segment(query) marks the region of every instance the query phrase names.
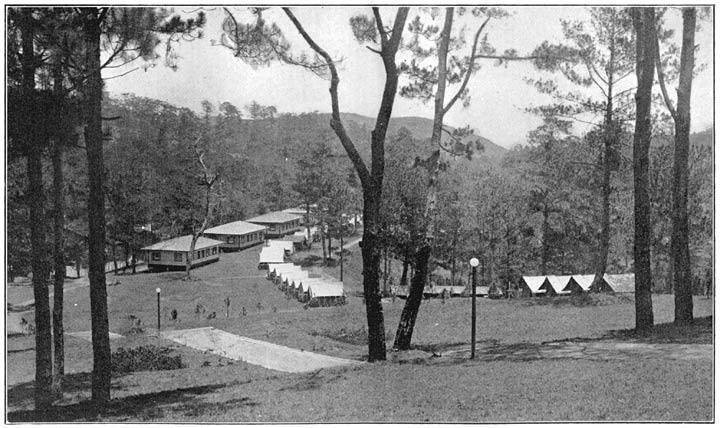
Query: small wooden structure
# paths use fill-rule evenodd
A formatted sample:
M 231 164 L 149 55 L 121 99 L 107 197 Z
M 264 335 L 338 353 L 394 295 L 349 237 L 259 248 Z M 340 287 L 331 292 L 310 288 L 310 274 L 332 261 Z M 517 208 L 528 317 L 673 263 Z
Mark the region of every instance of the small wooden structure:
M 233 222 L 213 227 L 206 230 L 203 235 L 209 238 L 224 242 L 220 247 L 225 251 L 230 251 L 244 249 L 264 242 L 267 227 L 256 224 L 242 221 Z
M 190 255 L 190 247 L 192 239 L 192 235 L 188 235 L 159 242 L 141 249 L 143 258 L 151 270 L 181 270 L 185 269 L 188 258 L 190 258 L 192 268 L 214 262 L 219 260 L 219 249 L 223 242 L 201 236 L 197 240 L 194 253 Z
M 279 211 L 281 212 L 272 212 L 248 219 L 245 221 L 267 227 L 266 236 L 269 238 L 275 238 L 290 234 L 301 230 L 301 223 L 302 217 L 297 215 Z
M 284 242 L 291 242 L 295 251 L 300 251 L 305 250 L 309 248 L 308 244 L 308 240 L 304 232 L 295 232 L 294 234 L 285 236 L 279 239 Z

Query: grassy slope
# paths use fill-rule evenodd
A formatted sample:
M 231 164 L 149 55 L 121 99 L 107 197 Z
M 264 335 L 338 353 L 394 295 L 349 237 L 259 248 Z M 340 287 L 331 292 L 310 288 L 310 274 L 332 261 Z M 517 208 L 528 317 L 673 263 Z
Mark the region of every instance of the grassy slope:
M 95 420 L 282 421 L 509 421 L 536 420 L 690 420 L 711 418 L 712 366 L 706 362 L 690 360 L 675 361 L 655 358 L 622 361 L 554 360 L 470 361 L 448 358 L 411 360 L 405 364 L 387 362 L 356 369 L 324 370 L 315 374 L 285 375 L 176 346 L 190 368 L 171 372 L 137 373 L 114 378 L 113 408 Z M 108 288 L 111 331 L 123 334 L 130 328 L 129 314 L 139 317 L 150 333 L 156 321 L 155 287 L 162 287 L 163 329 L 211 326 L 254 338 L 331 355 L 362 359 L 367 351 L 364 341 L 365 314 L 361 299 L 351 292 L 361 290 L 358 247 L 353 248 L 346 267 L 346 287 L 351 291 L 348 305 L 342 307 L 305 309 L 298 303 L 286 298 L 256 270 L 258 247 L 240 253 L 224 254 L 221 261 L 192 271 L 197 281 L 181 281 L 178 273 L 145 274 L 110 277 L 108 283 L 119 279 L 122 284 Z M 484 299 L 478 301 L 479 349 L 501 345 L 520 346 L 577 337 L 600 338 L 612 330 L 633 328 L 635 308 L 631 299 L 615 298 L 597 306 L 538 304 L 531 300 L 496 301 Z M 442 352 L 447 348 L 467 347 L 469 340 L 469 299 L 455 298 L 444 304 L 437 299 L 423 302 L 414 337 L 417 348 Z M 33 353 L 31 336 L 8 339 L 7 370 L 9 411 L 30 409 L 32 401 Z M 70 379 L 63 403 L 73 404 L 89 397 L 90 343 L 69 337 L 66 354 Z M 66 331 L 90 330 L 87 287 L 67 292 Z M 653 296 L 657 324 L 672 321 L 672 296 Z M 404 301 L 385 302 L 386 327 L 391 341 Z M 149 333 L 113 341 L 113 347 L 146 344 L 170 345 Z M 88 415 L 82 405 L 68 406 L 53 419 L 81 420 Z M 697 317 L 712 314 L 712 300 L 698 298 L 695 305 Z M 231 315 L 225 319 L 223 299 L 231 298 Z M 173 307 L 179 312 L 179 321 L 171 322 L 166 318 Z M 205 315 L 194 313 L 198 302 L 205 306 Z M 218 317 L 208 321 L 206 314 L 215 311 Z M 35 418 L 14 413 L 12 418 Z M 248 315 L 240 315 L 243 305 Z

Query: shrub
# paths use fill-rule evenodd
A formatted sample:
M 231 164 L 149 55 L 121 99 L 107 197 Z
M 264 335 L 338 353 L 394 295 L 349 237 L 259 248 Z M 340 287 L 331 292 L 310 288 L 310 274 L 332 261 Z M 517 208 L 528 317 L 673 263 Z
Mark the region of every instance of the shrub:
M 151 345 L 132 348 L 120 348 L 111 355 L 112 372 L 117 373 L 125 373 L 139 371 L 152 371 L 181 369 L 187 367 L 183 363 L 180 355 L 170 356 L 172 350 L 165 347 L 161 348 Z

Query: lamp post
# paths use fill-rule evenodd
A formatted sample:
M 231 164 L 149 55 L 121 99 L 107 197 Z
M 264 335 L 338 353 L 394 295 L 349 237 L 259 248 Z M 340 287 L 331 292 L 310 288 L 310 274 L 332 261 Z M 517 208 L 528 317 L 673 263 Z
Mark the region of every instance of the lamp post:
M 479 260 L 473 257 L 469 262 L 472 268 L 472 278 L 471 285 L 472 289 L 471 293 L 472 297 L 471 325 L 471 354 L 470 359 L 474 359 L 475 355 L 476 341 L 476 271 L 479 264 Z
M 161 326 L 160 309 L 160 294 L 161 290 L 160 288 L 156 288 L 157 300 L 157 324 L 158 334 L 160 331 Z

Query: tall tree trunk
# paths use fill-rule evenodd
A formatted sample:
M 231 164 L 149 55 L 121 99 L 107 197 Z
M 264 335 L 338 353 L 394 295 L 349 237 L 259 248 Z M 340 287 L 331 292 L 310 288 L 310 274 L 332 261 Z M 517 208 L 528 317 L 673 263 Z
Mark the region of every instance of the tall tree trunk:
M 308 243 L 308 248 L 309 250 L 312 246 L 312 239 L 310 224 L 310 202 L 306 200 L 306 214 L 305 218 L 306 226 L 306 232 Z
M 42 173 L 42 143 L 35 131 L 36 127 L 30 117 L 41 112 L 35 107 L 37 102 L 35 90 L 35 82 L 36 62 L 34 50 L 35 24 L 31 8 L 24 8 L 21 25 L 22 50 L 23 94 L 24 104 L 19 107 L 26 111 L 23 115 L 24 138 L 23 142 L 27 157 L 29 222 L 30 228 L 32 281 L 35 307 L 35 380 L 34 399 L 35 409 L 39 411 L 46 410 L 52 403 L 52 346 L 48 283 L 48 264 L 44 206 L 44 197 Z
M 185 269 L 185 278 L 190 280 L 191 276 L 192 262 L 195 258 L 195 249 L 199 234 L 193 233 L 188 253 L 187 253 Z
M 117 243 L 114 238 L 112 244 L 113 269 L 113 273 L 117 273 L 118 269 L 117 256 L 116 252 L 117 248 Z
M 648 170 L 649 162 L 649 150 L 652 134 L 651 114 L 652 90 L 655 60 L 655 10 L 651 7 L 631 8 L 636 35 L 636 70 L 638 85 L 636 96 L 636 119 L 633 150 L 634 188 L 634 216 L 635 220 L 634 243 L 636 330 L 636 332 L 647 333 L 653 326 L 651 259 L 650 255 L 652 231 L 650 221 L 651 205 L 650 207 Z
M 97 405 L 103 407 L 110 399 L 111 377 L 111 353 L 109 339 L 109 330 L 107 296 L 105 269 L 105 216 L 103 178 L 104 172 L 101 107 L 103 82 L 101 77 L 100 46 L 101 26 L 103 11 L 97 8 L 85 8 L 85 23 L 86 65 L 89 72 L 86 85 L 87 113 L 85 135 L 89 189 L 88 202 L 89 246 L 89 277 L 93 355 L 92 388 L 92 401 Z
M 41 156 L 42 150 L 37 141 L 33 141 L 33 147 L 28 147 L 27 171 L 28 175 L 28 189 L 30 208 L 30 231 L 32 252 L 31 256 L 32 278 L 35 307 L 35 344 L 36 348 L 35 355 L 36 370 L 35 383 L 35 402 L 36 410 L 43 410 L 50 406 L 52 401 L 51 387 L 52 381 L 52 341 L 48 283 L 48 265 L 45 217 L 43 212 L 44 198 Z
M 457 256 L 457 244 L 459 232 L 459 228 L 455 228 L 453 232 L 453 236 L 451 254 L 451 285 L 455 287 L 456 260 Z
M 606 271 L 610 242 L 610 206 L 611 184 L 611 174 L 614 167 L 615 155 L 616 132 L 613 114 L 613 110 L 615 59 L 616 52 L 615 37 L 611 37 L 609 46 L 610 56 L 607 73 L 607 86 L 603 141 L 604 145 L 604 150 L 602 166 L 603 172 L 601 191 L 602 195 L 601 219 L 600 223 L 601 227 L 596 258 L 595 273 L 591 289 L 599 289 Z M 610 31 L 614 34 L 614 16 Z
M 405 350 L 409 349 L 415 322 L 422 300 L 422 296 L 428 271 L 428 266 L 432 250 L 433 241 L 431 220 L 435 218 L 435 214 L 437 198 L 437 188 L 441 164 L 441 156 L 444 151 L 440 148 L 442 127 L 445 113 L 444 107 L 446 80 L 447 60 L 454 13 L 454 8 L 446 8 L 445 18 L 438 48 L 438 73 L 437 90 L 435 96 L 434 115 L 431 142 L 433 148 L 437 146 L 437 150 L 432 157 L 425 212 L 427 232 L 422 245 L 415 255 L 415 272 L 411 280 L 410 292 L 403 309 L 398 327 L 394 344 L 394 349 Z
M 689 227 L 687 201 L 688 197 L 688 168 L 689 140 L 691 116 L 690 105 L 694 62 L 696 11 L 693 7 L 683 8 L 683 37 L 681 53 L 679 83 L 677 91 L 678 96 L 677 109 L 675 117 L 675 146 L 673 188 L 673 200 L 671 254 L 673 270 L 673 285 L 675 296 L 675 324 L 681 324 L 691 323 L 693 318 L 692 286 L 689 247 Z
M 288 7 L 283 9 L 310 47 L 325 60 L 331 74 L 330 87 L 332 114 L 330 126 L 338 137 L 353 164 L 362 184 L 364 205 L 363 211 L 365 224 L 362 241 L 363 273 L 363 285 L 368 325 L 368 360 L 372 362 L 386 359 L 386 352 L 383 310 L 379 293 L 379 268 L 380 264 L 379 241 L 380 208 L 384 173 L 384 144 L 397 90 L 398 80 L 398 72 L 395 59 L 409 10 L 407 7 L 399 7 L 391 32 L 382 23 L 379 8 L 373 8 L 376 25 L 380 34 L 381 51 L 379 53 L 383 61 L 386 77 L 382 98 L 375 125 L 371 135 L 371 169 L 367 167 L 345 129 L 340 115 L 338 87 L 340 81 L 335 63 L 331 56 L 315 43 Z
M 406 252 L 403 259 L 403 265 L 402 272 L 400 280 L 399 285 L 403 286 L 407 285 L 407 280 L 408 270 L 410 262 L 410 253 Z
M 63 318 L 65 263 L 64 250 L 64 180 L 62 167 L 65 133 L 61 131 L 61 136 L 55 140 L 53 150 L 53 175 L 54 235 L 54 289 L 52 320 L 54 354 L 53 355 L 53 391 L 56 396 L 62 396 L 62 382 L 64 374 L 64 335 Z
M 327 253 L 326 241 L 325 230 L 325 225 L 324 216 L 323 216 L 320 224 L 321 228 L 320 232 L 321 234 L 321 243 L 323 255 L 323 265 L 326 261 L 328 256 Z
M 542 231 L 543 235 L 542 242 L 541 269 L 541 275 L 547 275 L 547 270 L 549 262 L 550 256 L 550 247 L 548 237 L 550 231 L 549 220 L 549 211 L 545 205 L 542 212 L 543 216 Z
M 420 248 L 416 257 L 416 262 L 421 261 L 425 263 L 420 263 L 414 273 L 411 280 L 411 291 L 403 308 L 400 319 L 400 323 L 398 327 L 396 337 L 393 345 L 394 349 L 402 350 L 406 350 L 410 349 L 411 341 L 415 323 L 423 295 L 423 291 L 427 274 L 428 261 L 430 256 L 431 248 L 430 246 L 425 245 Z M 419 288 L 420 292 L 416 292 Z
M 364 226 L 361 246 L 363 261 L 363 286 L 368 329 L 369 362 L 386 360 L 386 352 L 384 322 L 384 317 L 379 287 L 379 277 L 381 256 L 378 229 L 380 210 L 381 190 L 377 187 L 373 189 L 364 189 Z

